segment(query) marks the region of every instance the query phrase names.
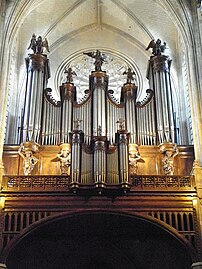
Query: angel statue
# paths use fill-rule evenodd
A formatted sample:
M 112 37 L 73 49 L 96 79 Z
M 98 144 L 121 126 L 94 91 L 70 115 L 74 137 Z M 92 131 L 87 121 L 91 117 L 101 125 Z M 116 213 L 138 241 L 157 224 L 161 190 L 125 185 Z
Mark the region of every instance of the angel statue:
M 95 51 L 97 52 L 85 52 L 82 54 L 88 55 L 90 57 L 95 59 L 94 66 L 95 64 L 95 71 L 102 71 L 101 69 L 101 65 L 102 67 L 103 62 L 106 62 L 106 56 L 104 54 L 100 54 L 102 53 L 98 50 Z
M 33 145 L 31 146 L 33 147 L 28 147 L 26 148 L 22 143 L 18 151 L 19 155 L 23 158 L 23 167 L 24 175 L 30 175 L 31 173 L 38 161 L 38 159 L 33 155 L 33 151 L 36 151 Z
M 41 36 L 37 36 L 39 37 L 37 39 L 35 34 L 33 34 L 28 49 L 32 49 L 34 54 L 42 54 L 44 50 L 44 47 L 49 53 L 49 47 L 48 42 L 46 38 L 43 40 Z
M 132 83 L 132 82 L 134 79 L 134 75 L 136 75 L 134 71 L 131 70 L 131 68 L 128 68 L 128 70 L 123 72 L 123 75 L 127 75 L 127 83 L 130 83 L 128 84 Z
M 65 72 L 63 72 L 67 74 L 66 79 L 68 80 L 65 82 L 69 83 L 72 83 L 73 81 L 73 75 L 76 76 L 77 76 L 76 72 L 71 69 L 73 68 L 69 67 L 68 70 L 66 66 L 65 68 Z
M 162 55 L 163 52 L 164 54 L 166 47 L 167 49 L 166 44 L 166 43 L 165 41 L 162 45 L 161 42 L 161 40 L 159 39 L 157 39 L 156 43 L 155 40 L 151 40 L 149 44 L 146 49 L 146 50 L 150 50 L 148 49 L 152 48 L 152 54 L 155 56 Z
M 33 34 L 31 40 L 30 39 L 30 44 L 28 48 L 27 47 L 28 51 L 30 49 L 32 49 L 35 55 L 36 51 L 36 36 L 37 35 Z

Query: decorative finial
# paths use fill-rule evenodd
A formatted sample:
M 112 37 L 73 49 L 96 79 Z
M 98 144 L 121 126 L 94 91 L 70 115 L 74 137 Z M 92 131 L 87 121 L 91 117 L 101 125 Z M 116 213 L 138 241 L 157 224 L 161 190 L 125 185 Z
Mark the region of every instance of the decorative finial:
M 94 66 L 95 64 L 95 71 L 102 71 L 101 69 L 103 62 L 106 62 L 106 56 L 103 54 L 98 50 L 95 51 L 97 52 L 85 52 L 82 54 L 88 55 L 90 57 L 95 59 Z
M 157 39 L 156 43 L 154 39 L 153 40 L 152 39 L 146 49 L 146 50 L 150 50 L 148 49 L 152 48 L 152 53 L 154 56 L 163 55 L 161 54 L 165 52 L 165 49 L 167 49 L 166 44 L 166 43 L 165 41 L 162 45 L 161 42 L 161 40 L 159 39 Z
M 78 118 L 72 122 L 74 122 L 74 129 L 76 130 L 80 130 L 80 123 L 83 121 Z
M 127 75 L 127 83 L 132 83 L 133 80 L 134 82 L 134 76 L 137 74 L 133 71 L 132 71 L 130 67 L 128 67 L 128 70 L 123 72 L 123 75 Z
M 41 36 L 37 36 L 39 37 L 37 39 L 35 34 L 33 34 L 31 40 L 30 39 L 30 44 L 28 48 L 26 49 L 32 49 L 34 54 L 42 54 L 44 50 L 44 47 L 49 53 L 49 47 L 48 42 L 46 38 L 44 38 L 44 41 Z
M 100 124 L 98 127 L 98 136 L 102 136 L 102 128 Z
M 119 124 L 118 129 L 119 130 L 124 130 L 125 128 L 125 119 L 119 118 L 119 120 L 115 123 L 118 123 Z
M 76 76 L 78 75 L 73 71 L 71 67 L 67 68 L 66 66 L 65 69 L 64 73 L 68 74 L 67 75 L 66 77 L 67 81 L 65 82 L 70 83 L 74 82 L 73 81 L 73 75 Z

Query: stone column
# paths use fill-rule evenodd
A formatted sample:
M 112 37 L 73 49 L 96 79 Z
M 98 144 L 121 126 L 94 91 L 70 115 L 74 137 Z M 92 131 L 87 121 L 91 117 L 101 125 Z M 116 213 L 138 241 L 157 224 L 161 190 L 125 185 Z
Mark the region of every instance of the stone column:
M 202 269 L 202 262 L 196 262 L 198 263 L 194 263 L 191 265 L 191 269 Z
M 6 10 L 6 1 L 2 0 L 0 0 L 0 55 L 4 55 L 0 58 L 0 98 L 1 102 L 0 111 L 0 120 L 1 124 L 0 139 L 0 186 L 1 184 L 2 178 L 4 170 L 3 168 L 2 157 L 3 150 L 4 132 L 5 122 L 6 116 L 7 96 L 7 86 L 6 88 L 7 80 L 7 76 L 6 69 L 9 65 L 9 61 L 4 61 L 4 58 L 8 57 L 9 53 L 9 50 L 6 51 L 5 46 L 6 48 L 6 42 L 4 28 L 5 24 Z M 4 40 L 5 42 L 2 41 Z M 3 45 L 4 42 L 4 47 Z

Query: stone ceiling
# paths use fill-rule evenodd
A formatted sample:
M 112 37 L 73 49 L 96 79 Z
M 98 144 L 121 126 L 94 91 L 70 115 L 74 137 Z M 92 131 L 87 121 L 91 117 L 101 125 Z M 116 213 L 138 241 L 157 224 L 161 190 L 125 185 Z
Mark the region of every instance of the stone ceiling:
M 18 28 L 16 38 L 18 45 L 19 56 L 18 63 L 19 71 L 24 67 L 24 59 L 30 51 L 26 51 L 32 34 L 41 35 L 47 38 L 49 43 L 50 49 L 49 57 L 51 64 L 51 76 L 50 83 L 52 87 L 57 87 L 57 74 L 61 66 L 70 58 L 86 50 L 90 50 L 98 49 L 113 52 L 121 57 L 129 59 L 135 63 L 143 79 L 142 87 L 146 89 L 148 86 L 145 78 L 147 66 L 147 62 L 151 54 L 149 51 L 144 50 L 152 38 L 156 39 L 159 38 L 167 43 L 168 48 L 166 52 L 173 59 L 174 69 L 177 61 L 176 55 L 178 54 L 179 40 L 182 36 L 180 32 L 180 17 L 173 11 L 178 9 L 176 0 L 173 0 L 173 7 L 168 0 L 123 0 L 41 0 L 28 1 L 22 0 L 17 2 L 21 12 L 21 16 L 18 23 Z M 22 78 L 19 75 L 19 83 Z

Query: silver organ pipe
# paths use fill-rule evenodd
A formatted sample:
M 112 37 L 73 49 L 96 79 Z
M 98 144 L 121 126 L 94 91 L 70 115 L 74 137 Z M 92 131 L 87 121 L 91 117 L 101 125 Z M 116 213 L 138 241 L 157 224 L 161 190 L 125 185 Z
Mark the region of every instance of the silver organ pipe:
M 61 101 L 58 101 L 52 97 L 52 91 L 49 87 L 44 90 L 44 104 L 43 109 L 42 130 L 42 136 L 41 143 L 44 145 L 55 145 L 60 144 L 60 136 L 61 108 Z
M 107 112 L 108 110 L 107 117 L 107 137 L 110 145 L 116 144 L 115 143 L 115 134 L 117 130 L 117 123 L 120 119 L 125 120 L 125 108 L 123 104 L 116 104 L 110 99 L 108 99 L 107 102 Z
M 81 183 L 81 163 L 83 138 L 84 136 L 83 132 L 79 130 L 74 130 L 70 135 L 71 141 L 70 141 L 72 146 L 71 147 L 71 159 L 70 178 L 70 185 L 72 189 L 74 189 L 78 188 L 78 184 Z
M 170 72 L 166 72 L 165 75 L 165 80 L 167 92 L 167 105 L 169 109 L 168 110 L 168 111 L 170 126 L 171 140 L 177 142 L 175 141 L 176 139 L 175 127 L 174 118 L 174 111 L 173 107 L 172 92 L 171 85 Z M 170 62 L 169 65 L 170 67 Z
M 116 152 L 110 153 L 107 155 L 107 183 L 112 184 L 118 184 L 119 182 L 118 164 L 118 151 L 114 151 Z
M 118 164 L 119 170 L 118 168 L 119 174 L 119 182 L 123 187 L 127 188 L 129 183 L 129 169 L 128 150 L 128 145 L 129 135 L 126 130 L 118 130 L 118 131 L 116 134 L 116 140 L 118 148 Z
M 26 85 L 27 85 L 26 91 L 24 111 L 23 120 L 23 141 L 33 141 L 39 143 L 41 138 L 40 137 L 42 130 L 42 118 L 43 96 L 43 91 L 46 86 L 49 75 L 48 60 L 46 55 L 42 54 L 30 54 L 28 58 L 26 58 L 27 72 L 27 81 Z
M 156 145 L 156 134 L 155 117 L 154 104 L 154 100 L 152 99 L 149 103 L 142 107 L 140 106 L 137 107 L 137 118 L 138 128 L 137 126 L 138 132 L 138 144 L 145 145 Z
M 122 95 L 124 99 L 125 106 L 126 120 L 126 128 L 129 133 L 130 133 L 130 143 L 137 143 L 137 125 L 136 127 L 137 120 L 136 105 L 135 107 L 136 102 L 137 92 L 137 87 L 135 84 L 131 83 L 125 83 L 123 87 L 122 88 Z
M 174 118 L 173 110 L 172 95 L 171 87 L 170 82 L 170 69 L 171 61 L 168 56 L 162 55 L 151 56 L 150 62 L 150 66 L 149 64 L 150 71 L 148 72 L 149 76 L 150 83 L 153 84 L 153 88 L 155 93 L 155 104 L 156 116 L 158 139 L 158 143 L 169 142 L 175 142 Z
M 93 183 L 92 178 L 92 154 L 86 153 L 83 149 L 82 151 L 82 164 L 81 181 L 82 184 L 87 184 L 91 183 L 91 184 Z
M 105 137 L 95 137 L 93 140 L 93 179 L 94 183 L 99 184 L 106 183 L 106 179 L 107 173 L 106 166 L 107 157 L 106 159 L 107 153 L 107 142 Z
M 101 136 L 106 136 L 107 132 L 107 122 L 106 124 L 107 112 L 106 95 L 107 89 L 108 77 L 105 72 L 99 71 L 101 72 L 93 72 L 90 76 L 90 81 L 92 96 L 92 135 L 94 136 L 98 136 L 103 135 Z
M 88 145 L 90 145 L 91 139 L 91 127 L 90 129 L 91 123 L 91 99 L 88 99 L 87 101 L 81 104 L 74 104 L 73 122 L 75 123 L 75 122 L 79 121 L 80 123 L 80 129 L 83 130 L 84 134 L 84 143 Z
M 69 141 L 69 134 L 72 130 L 73 122 L 72 117 L 73 119 L 73 102 L 75 101 L 76 89 L 73 83 L 72 84 L 70 80 L 69 82 L 63 83 L 61 87 L 60 88 L 61 108 L 61 119 L 60 124 L 61 128 L 60 132 L 60 137 L 61 143 L 68 143 Z

